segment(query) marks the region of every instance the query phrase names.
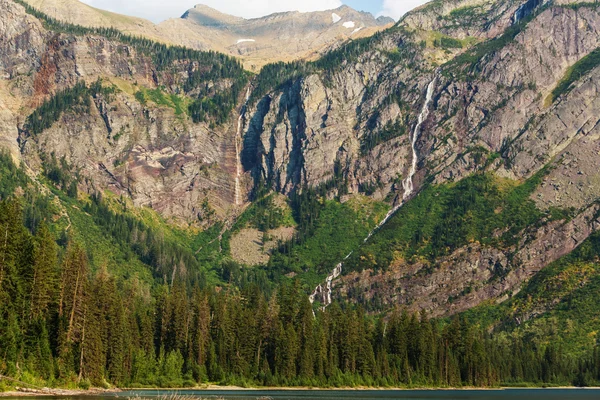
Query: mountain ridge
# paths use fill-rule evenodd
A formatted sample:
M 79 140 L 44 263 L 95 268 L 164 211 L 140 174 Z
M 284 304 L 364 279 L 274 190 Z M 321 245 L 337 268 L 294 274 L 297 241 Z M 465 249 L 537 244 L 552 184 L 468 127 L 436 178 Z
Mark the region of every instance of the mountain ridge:
M 255 70 L 266 63 L 277 61 L 288 61 L 317 57 L 331 47 L 350 39 L 368 36 L 393 24 L 393 20 L 382 18 L 376 19 L 370 13 L 358 12 L 347 6 L 343 6 L 332 10 L 302 13 L 295 11 L 274 13 L 266 16 L 247 19 L 230 16 L 204 5 L 198 5 L 187 11 L 180 19 L 170 19 L 159 24 L 167 32 L 178 32 L 173 36 L 169 36 L 170 40 L 192 47 L 201 47 L 205 49 L 217 49 L 223 52 L 240 57 L 246 60 L 245 64 L 254 63 L 251 69 Z M 180 34 L 185 31 L 191 34 Z
M 217 226 L 216 242 L 225 254 L 241 254 L 227 249 L 228 243 L 240 244 L 239 235 L 267 238 L 253 250 L 265 268 L 279 268 L 277 274 L 307 274 L 310 285 L 354 251 L 346 262 L 348 268 L 333 284 L 341 298 L 379 307 L 373 310 L 382 313 L 399 304 L 442 316 L 463 311 L 486 301 L 502 301 L 543 268 L 576 249 L 598 229 L 595 202 L 598 197 L 595 122 L 599 10 L 591 5 L 574 6 L 536 3 L 528 17 L 515 22 L 514 14 L 529 2 L 456 2 L 454 12 L 427 6 L 408 15 L 394 27 L 372 37 L 346 43 L 317 61 L 270 65 L 251 80 L 233 60 L 184 51 L 171 58 L 166 50 L 150 54 L 144 41 L 123 43 L 74 28 L 55 37 L 37 22 L 26 53 L 19 53 L 21 42 L 8 38 L 3 62 L 10 90 L 31 102 L 15 106 L 7 123 L 21 159 L 35 171 L 46 171 L 47 156 L 54 153 L 79 170 L 89 194 L 106 189 L 130 198 L 136 207 L 151 207 L 172 223 L 206 229 Z M 379 201 L 402 209 L 364 245 L 358 234 L 317 257 L 303 257 L 301 244 L 313 237 L 328 238 L 317 216 L 345 215 L 354 202 L 338 208 L 326 202 L 364 197 L 363 208 L 376 208 Z M 243 226 L 246 211 L 270 191 L 288 196 L 291 210 L 308 212 L 310 219 L 295 213 L 295 224 L 261 223 Z M 33 132 L 31 116 L 40 99 L 63 104 L 54 97 L 71 93 L 81 77 L 86 77 L 90 107 L 78 103 L 56 114 L 56 120 Z M 269 235 L 283 226 L 288 247 L 265 246 Z M 428 220 L 420 220 L 419 196 L 428 198 L 435 212 Z M 26 18 L 11 8 L 7 20 L 17 32 Z M 116 88 L 109 96 L 93 86 L 97 78 Z M 568 79 L 571 68 L 587 64 L 579 79 Z M 410 175 L 415 192 L 408 195 L 404 183 Z M 452 189 L 459 181 L 471 198 Z M 401 215 L 416 224 L 406 231 Z M 553 29 L 553 37 L 543 40 L 543 29 Z M 444 228 L 449 220 L 457 227 L 457 233 Z M 276 214 L 286 214 L 286 206 L 279 206 Z
M 257 74 L 249 74 L 238 60 L 220 53 L 173 47 L 103 28 L 93 29 L 59 22 L 16 1 L 0 0 L 0 138 L 21 167 L 0 153 L 0 191 L 5 243 L 0 249 L 10 260 L 0 265 L 11 285 L 0 285 L 2 327 L 9 325 L 7 363 L 11 376 L 19 374 L 16 364 L 39 371 L 22 360 L 49 360 L 44 377 L 74 383 L 78 374 L 95 382 L 139 379 L 148 384 L 172 385 L 160 379 L 168 367 L 174 384 L 251 379 L 262 384 L 358 384 L 488 385 L 525 383 L 583 385 L 600 380 L 599 331 L 600 239 L 600 6 L 584 2 L 480 1 L 435 2 L 411 13 L 394 26 L 373 36 L 342 42 L 315 60 L 268 64 Z M 34 271 L 61 275 L 61 283 L 76 299 L 67 303 L 74 322 L 59 316 L 56 285 L 34 285 Z M 135 344 L 139 355 L 108 351 L 104 344 L 112 337 L 98 328 L 108 319 Z M 157 373 L 140 377 L 114 368 L 125 363 L 106 361 L 116 353 Z M 332 368 L 311 369 L 316 348 L 323 350 L 317 357 Z M 91 298 L 74 280 L 79 276 L 93 288 Z M 56 262 L 45 263 L 38 249 L 55 253 Z M 31 300 L 29 288 L 49 290 Z M 49 326 L 65 346 L 50 342 Z M 109 311 L 104 308 L 105 293 L 112 293 Z M 29 329 L 41 338 L 28 345 Z
M 310 21 L 315 21 L 314 15 L 331 15 L 335 10 L 309 13 L 289 12 L 276 13 L 254 19 L 245 19 L 228 15 L 207 6 L 199 4 L 184 13 L 181 18 L 172 18 L 157 24 L 141 18 L 117 14 L 92 7 L 77 0 L 32 0 L 27 3 L 52 17 L 62 21 L 90 27 L 115 28 L 127 34 L 144 37 L 171 45 L 181 45 L 200 50 L 212 50 L 242 58 L 247 69 L 257 71 L 264 65 L 270 62 L 287 61 L 317 57 L 330 48 L 350 39 L 368 36 L 393 24 L 393 20 L 383 18 L 375 19 L 370 13 L 358 12 L 347 6 L 340 6 L 337 11 L 346 15 L 352 15 L 356 21 L 350 21 L 357 26 L 351 29 L 340 26 L 337 30 L 334 24 L 321 23 L 314 27 Z M 254 24 L 270 24 L 262 29 L 258 26 L 251 34 L 259 36 L 252 38 L 246 38 L 244 32 L 230 33 L 231 28 L 236 26 L 240 29 L 245 24 L 250 30 Z M 199 10 L 205 10 L 204 21 L 212 21 L 213 25 L 202 26 L 190 20 L 190 14 L 200 18 Z M 302 28 L 291 31 L 285 26 L 297 26 L 302 24 Z M 264 33 L 274 30 L 280 31 L 278 35 Z M 290 42 L 303 43 L 290 46 Z M 220 21 L 216 26 L 214 21 Z

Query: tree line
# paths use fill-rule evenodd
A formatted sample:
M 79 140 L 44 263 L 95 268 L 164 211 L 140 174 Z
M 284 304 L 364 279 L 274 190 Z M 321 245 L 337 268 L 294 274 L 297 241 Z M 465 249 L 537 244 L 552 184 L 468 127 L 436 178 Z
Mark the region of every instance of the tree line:
M 65 247 L 59 247 L 44 222 L 33 233 L 24 226 L 20 201 L 6 199 L 0 203 L 0 374 L 32 382 L 54 385 L 145 386 L 175 387 L 196 385 L 202 381 L 244 385 L 379 386 L 484 386 L 528 382 L 539 384 L 593 384 L 600 379 L 600 354 L 597 348 L 579 357 L 573 357 L 551 343 L 541 346 L 517 335 L 491 334 L 460 316 L 447 321 L 430 320 L 426 313 L 412 314 L 398 310 L 385 318 L 372 318 L 361 309 L 334 304 L 324 312 L 314 310 L 298 281 L 285 282 L 268 298 L 257 285 L 248 285 L 242 289 L 227 285 L 216 288 L 179 279 L 169 283 L 156 283 L 149 291 L 134 280 L 117 279 L 105 268 L 91 269 L 85 248 L 70 240 Z

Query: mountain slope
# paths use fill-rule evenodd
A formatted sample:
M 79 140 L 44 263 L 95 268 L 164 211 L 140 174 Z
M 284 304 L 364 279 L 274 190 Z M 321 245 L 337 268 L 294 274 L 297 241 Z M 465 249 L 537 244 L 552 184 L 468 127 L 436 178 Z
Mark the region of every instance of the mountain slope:
M 59 20 L 88 27 L 96 27 L 115 28 L 125 33 L 137 36 L 142 36 L 163 42 L 167 42 L 162 32 L 150 21 L 140 18 L 123 15 L 95 8 L 88 5 L 78 0 L 27 0 L 26 3 L 50 16 Z
M 122 32 L 135 36 L 140 36 L 168 44 L 183 45 L 194 49 L 218 51 L 227 54 L 241 57 L 248 69 L 257 70 L 268 62 L 293 60 L 303 58 L 313 58 L 344 41 L 371 35 L 394 23 L 392 19 L 383 17 L 376 19 L 369 13 L 358 12 L 346 6 L 331 11 L 306 13 L 292 12 L 275 14 L 260 18 L 248 20 L 227 15 L 203 5 L 199 5 L 185 12 L 181 18 L 170 19 L 158 24 L 139 18 L 122 15 L 94 8 L 78 0 L 26 0 L 27 4 L 58 20 L 88 27 L 115 28 Z
M 388 311 L 399 305 L 441 316 L 457 313 L 487 301 L 504 301 L 539 271 L 574 250 L 598 229 L 597 92 L 600 13 L 595 5 L 507 1 L 431 3 L 407 15 L 398 25 L 374 36 L 352 41 L 313 62 L 278 63 L 266 66 L 251 82 L 234 60 L 180 50 L 182 56 L 166 60 L 146 54 L 141 44 L 102 37 L 102 33 L 58 26 L 58 37 L 12 2 L 4 1 L 3 90 L 15 94 L 7 114 L 5 140 L 32 171 L 43 171 L 45 154 L 63 158 L 81 174 L 80 189 L 91 194 L 108 190 L 130 198 L 136 206 L 150 206 L 175 224 L 205 228 L 219 226 L 215 239 L 222 257 L 239 254 L 242 230 L 278 224 L 249 223 L 244 219 L 246 206 L 273 191 L 289 196 L 296 236 L 274 249 L 259 268 L 275 277 L 298 276 L 306 283 L 315 284 L 353 249 L 345 264 L 342 276 L 333 283 L 335 296 L 368 306 L 373 312 Z M 341 230 L 322 228 L 335 220 L 326 200 L 343 202 L 366 195 L 399 211 L 361 247 L 360 240 L 315 240 L 310 238 L 342 235 Z M 34 111 L 44 102 L 73 87 L 83 76 L 89 86 L 101 77 L 104 88 L 116 88 L 109 96 L 97 91 L 89 92 L 90 107 L 67 107 L 33 133 Z M 250 23 L 198 8 L 195 18 L 213 28 L 232 32 L 234 26 Z M 369 225 L 382 221 L 383 213 L 372 214 L 367 205 L 365 215 L 377 215 Z M 250 236 L 268 234 L 271 228 L 262 228 Z M 281 14 L 272 18 L 295 18 L 294 14 Z M 301 254 L 325 254 L 321 259 Z M 335 262 L 327 254 L 340 255 Z
M 0 216 L 6 239 L 0 250 L 8 262 L 0 264 L 0 341 L 7 344 L 0 373 L 32 380 L 34 385 L 87 383 L 179 386 L 209 381 L 267 385 L 408 385 L 591 384 L 600 380 L 598 274 L 600 213 L 599 152 L 600 9 L 596 4 L 528 1 L 433 2 L 409 14 L 395 26 L 369 37 L 346 42 L 313 61 L 268 64 L 256 76 L 245 71 L 240 62 L 226 55 L 167 46 L 104 27 L 95 29 L 60 22 L 17 1 L 0 0 L 0 143 L 11 151 L 12 158 L 0 153 Z M 203 10 L 201 24 L 228 27 L 247 22 Z M 59 287 L 68 290 L 70 300 L 60 301 Z M 49 278 L 36 286 L 38 271 Z M 63 303 L 73 317 L 65 318 Z
M 96 187 L 131 196 L 137 206 L 152 204 L 162 210 L 164 216 L 185 225 L 196 221 L 209 211 L 202 207 L 203 199 L 211 199 L 211 208 L 223 216 L 231 207 L 234 197 L 234 177 L 230 174 L 236 169 L 234 137 L 236 125 L 228 120 L 245 88 L 247 77 L 238 62 L 223 55 L 171 48 L 112 32 L 113 41 L 88 30 L 50 20 L 45 23 L 59 30 L 70 32 L 88 32 L 87 36 L 68 33 L 57 36 L 13 1 L 3 1 L 1 5 L 4 14 L 2 29 L 3 44 L 2 68 L 8 79 L 1 82 L 10 102 L 6 112 L 7 124 L 20 118 L 21 112 L 29 116 L 38 108 L 38 114 L 22 120 L 18 130 L 11 129 L 2 132 L 7 141 L 20 147 L 20 156 L 37 173 L 43 167 L 43 155 L 56 154 L 89 178 L 88 189 Z M 89 89 L 100 78 L 102 86 L 111 88 L 106 95 L 90 92 L 94 97 L 72 100 L 72 96 L 79 93 L 75 88 L 83 81 Z M 210 127 L 223 119 L 222 130 L 218 135 Z M 219 109 L 207 118 L 203 108 Z M 179 200 L 176 204 L 171 201 L 176 192 Z
M 251 65 L 256 68 L 273 61 L 286 61 L 301 58 L 314 58 L 335 44 L 353 38 L 369 36 L 384 27 L 392 24 L 393 20 L 384 18 L 376 19 L 370 14 L 358 12 L 346 6 L 331 11 L 304 13 L 294 12 L 280 13 L 248 20 L 223 14 L 206 6 L 199 5 L 189 10 L 179 19 L 171 19 L 158 25 L 173 42 L 181 43 L 194 48 L 215 49 L 229 54 L 243 57 L 246 65 Z
M 380 242 L 391 257 L 378 259 L 382 250 L 369 251 L 369 244 L 345 263 L 363 273 L 340 279 L 341 291 L 357 301 L 379 296 L 377 310 L 400 304 L 442 315 L 464 310 L 486 300 L 502 301 L 542 268 L 581 244 L 598 226 L 596 205 L 598 194 L 597 177 L 596 132 L 597 68 L 590 67 L 555 102 L 546 102 L 548 96 L 581 60 L 595 66 L 594 50 L 598 47 L 598 9 L 593 5 L 535 5 L 526 19 L 514 19 L 525 3 L 497 2 L 494 8 L 502 12 L 491 16 L 483 31 L 478 28 L 468 40 L 461 29 L 433 32 L 414 26 L 415 14 L 426 21 L 428 7 L 407 16 L 396 29 L 362 44 L 356 43 L 329 55 L 316 65 L 328 65 L 325 70 L 306 68 L 299 79 L 291 73 L 289 83 L 252 106 L 246 135 L 248 168 L 252 170 L 256 180 L 270 183 L 274 189 L 287 193 L 299 186 L 325 186 L 339 171 L 337 193 L 368 193 L 403 205 L 413 158 L 418 156 L 413 184 L 418 190 L 434 185 L 444 187 L 474 174 L 487 173 L 506 183 L 475 189 L 487 197 L 485 190 L 501 191 L 530 179 L 522 188 L 517 209 L 531 203 L 539 218 L 506 223 L 487 233 L 457 232 L 460 241 L 442 239 L 430 259 L 406 258 L 405 250 L 438 239 L 441 232 L 426 231 L 404 242 L 396 231 L 420 215 L 402 211 L 392 219 L 396 226 L 385 227 L 369 241 Z M 453 214 L 452 207 L 464 207 L 465 213 L 457 216 L 458 229 L 483 216 L 469 206 L 471 198 L 459 191 L 456 198 L 440 203 L 442 228 Z M 433 81 L 433 101 L 415 139 L 415 126 L 425 104 L 425 93 Z M 492 238 L 503 235 L 509 227 L 514 240 L 510 245 L 494 244 Z M 463 9 L 452 24 L 470 24 L 471 14 Z M 501 212 L 504 205 L 490 203 L 486 212 Z M 263 72 L 265 76 L 285 76 L 285 70 Z M 370 267 L 369 258 L 376 257 Z

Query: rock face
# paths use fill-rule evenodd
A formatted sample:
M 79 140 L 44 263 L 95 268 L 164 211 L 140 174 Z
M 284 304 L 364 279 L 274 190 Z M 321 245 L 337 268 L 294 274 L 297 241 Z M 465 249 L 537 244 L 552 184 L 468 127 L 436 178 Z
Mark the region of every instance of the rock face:
M 39 21 L 24 12 L 21 6 L 7 0 L 0 2 L 0 68 L 3 78 L 1 86 L 8 96 L 2 96 L 0 123 L 8 126 L 1 131 L 2 142 L 7 142 L 10 149 L 21 157 L 34 170 L 41 171 L 41 155 L 55 154 L 74 166 L 87 180 L 91 189 L 108 189 L 131 197 L 136 205 L 153 207 L 167 218 L 181 224 L 196 223 L 203 218 L 202 200 L 207 199 L 221 219 L 230 215 L 234 198 L 235 148 L 235 128 L 233 124 L 222 126 L 218 133 L 205 124 L 195 124 L 185 115 L 176 115 L 174 110 L 149 103 L 143 106 L 134 95 L 140 88 L 162 86 L 184 79 L 188 72 L 184 64 L 179 71 L 159 72 L 148 57 L 136 53 L 134 48 L 97 37 L 79 37 L 54 34 L 45 30 Z M 118 86 L 118 93 L 111 99 L 100 97 L 94 99 L 88 113 L 67 112 L 49 129 L 33 137 L 24 132 L 17 138 L 25 117 L 31 110 L 59 90 L 71 87 L 81 80 L 92 82 L 100 78 Z
M 345 65 L 327 76 L 311 75 L 260 101 L 249 110 L 250 122 L 245 134 L 245 167 L 268 182 L 273 182 L 276 189 L 288 194 L 296 185 L 317 186 L 333 178 L 336 164 L 343 165 L 352 192 L 358 192 L 360 186 L 377 186 L 378 198 L 382 198 L 394 189 L 396 181 L 410 163 L 410 141 L 407 133 L 378 146 L 367 152 L 361 152 L 361 141 L 366 135 L 381 129 L 388 124 L 409 118 L 410 111 L 401 109 L 398 104 L 381 105 L 376 103 L 389 97 L 389 91 L 395 91 L 404 86 L 403 79 L 410 80 L 408 71 L 400 66 L 388 64 L 384 55 L 375 53 L 361 63 Z M 383 82 L 371 99 L 366 98 L 372 81 L 394 76 L 395 82 Z M 423 102 L 419 87 L 414 87 L 411 94 L 407 92 L 407 101 L 413 101 L 414 108 L 420 108 Z
M 377 296 L 379 304 L 401 304 L 416 309 L 426 308 L 436 315 L 459 312 L 489 299 L 503 300 L 543 267 L 574 249 L 599 227 L 594 204 L 600 193 L 598 182 L 599 145 L 598 124 L 598 68 L 581 77 L 570 90 L 549 105 L 546 97 L 563 78 L 571 66 L 600 46 L 598 30 L 600 13 L 596 7 L 572 7 L 545 5 L 541 3 L 461 2 L 451 8 L 427 6 L 408 15 L 400 24 L 405 28 L 389 32 L 355 62 L 343 62 L 334 70 L 297 80 L 251 107 L 251 121 L 246 132 L 247 168 L 285 194 L 296 185 L 318 186 L 332 179 L 336 170 L 342 170 L 352 193 L 369 191 L 374 197 L 392 199 L 397 205 L 404 195 L 400 183 L 408 174 L 411 162 L 409 133 L 415 125 L 429 82 L 438 74 L 433 110 L 425 122 L 417 146 L 418 164 L 416 186 L 420 187 L 426 177 L 440 184 L 459 180 L 477 171 L 484 170 L 516 180 L 525 180 L 548 165 L 550 171 L 532 197 L 541 209 L 552 207 L 579 210 L 579 216 L 567 223 L 552 223 L 528 235 L 527 242 L 503 251 L 476 246 L 460 249 L 447 258 L 438 260 L 434 273 L 424 273 L 422 265 L 399 265 L 386 274 L 372 276 L 370 271 L 351 274 L 334 283 L 344 298 L 356 301 L 368 301 Z M 519 27 L 510 39 L 497 39 L 503 44 L 484 54 L 471 66 L 461 66 L 459 57 L 436 70 L 429 62 L 432 49 L 411 47 L 415 38 L 427 37 L 426 29 L 434 29 L 454 38 L 476 37 L 480 40 L 496 36 L 516 23 Z M 457 16 L 473 8 L 483 9 L 491 22 L 479 25 L 459 24 L 448 25 L 440 15 Z M 388 124 L 396 122 L 403 128 L 392 138 L 365 150 L 364 143 L 373 133 L 382 132 Z M 512 272 L 501 281 L 493 281 L 497 264 Z M 481 161 L 480 151 L 499 157 L 489 165 Z M 397 48 L 405 52 L 399 60 L 390 56 Z M 519 22 L 529 14 L 531 21 Z
M 160 24 L 159 27 L 171 41 L 195 48 L 218 50 L 233 55 L 243 57 L 247 66 L 256 68 L 273 61 L 286 61 L 301 58 L 313 58 L 340 41 L 368 36 L 395 23 L 389 18 L 374 18 L 370 13 L 358 12 L 347 6 L 328 11 L 304 13 L 296 12 L 279 13 L 256 19 L 244 19 L 224 14 L 203 5 L 199 5 L 185 12 L 181 19 L 171 19 Z
M 374 274 L 371 270 L 350 273 L 337 282 L 337 286 L 343 298 L 352 301 L 360 301 L 367 304 L 401 305 L 413 311 L 427 310 L 434 318 L 467 310 L 487 300 L 491 299 L 501 302 L 518 293 L 521 289 L 521 285 L 549 264 L 568 254 L 576 248 L 592 233 L 600 228 L 599 205 L 592 205 L 570 221 L 555 221 L 535 231 L 521 234 L 523 238 L 519 244 L 509 249 L 500 250 L 475 244 L 460 248 L 450 255 L 438 260 L 433 271 L 427 269 L 431 265 L 418 262 L 413 264 L 402 262 L 391 266 L 388 271 Z M 504 276 L 498 277 L 498 270 L 508 271 Z
M 194 64 L 183 60 L 166 71 L 132 47 L 100 37 L 52 33 L 12 0 L 0 0 L 0 144 L 39 173 L 43 155 L 62 157 L 85 177 L 83 188 L 91 192 L 109 189 L 132 198 L 136 205 L 151 207 L 179 224 L 209 225 L 217 220 L 231 220 L 240 210 L 235 199 L 246 201 L 258 184 L 287 195 L 306 187 L 323 187 L 334 178 L 343 181 L 350 195 L 362 193 L 398 206 L 404 197 L 403 182 L 413 165 L 412 133 L 424 103 L 428 85 L 435 80 L 429 115 L 423 122 L 416 146 L 415 194 L 428 182 L 439 184 L 455 182 L 479 171 L 522 182 L 546 167 L 549 171 L 531 197 L 540 209 L 573 208 L 571 221 L 550 221 L 523 231 L 523 240 L 511 248 L 501 250 L 472 243 L 437 261 L 433 273 L 419 263 L 398 262 L 382 275 L 366 271 L 343 276 L 333 284 L 338 294 L 352 301 L 378 299 L 387 306 L 399 305 L 430 310 L 435 316 L 457 312 L 489 299 L 500 301 L 519 290 L 521 283 L 551 262 L 573 250 L 599 227 L 597 201 L 600 194 L 599 68 L 588 69 L 556 100 L 549 96 L 573 65 L 600 47 L 600 8 L 582 2 L 578 7 L 562 3 L 462 0 L 431 3 L 408 14 L 397 26 L 367 41 L 359 41 L 327 56 L 324 67 L 307 68 L 265 91 L 258 76 L 252 84 L 247 108 L 242 95 L 226 124 L 194 123 L 186 114 L 159 102 L 142 102 L 136 94 L 141 90 L 162 90 L 166 95 L 187 98 L 178 88 L 194 71 Z M 221 32 L 215 38 L 236 37 L 228 51 L 258 58 L 264 49 L 258 38 L 274 34 L 296 45 L 289 51 L 297 55 L 315 47 L 312 32 L 305 43 L 295 39 L 296 30 L 286 39 L 277 27 L 294 20 L 299 32 L 326 26 L 333 32 L 353 32 L 362 23 L 378 28 L 381 22 L 348 9 L 306 16 L 288 13 L 247 21 L 198 7 L 176 22 L 190 30 Z M 113 96 L 95 96 L 88 113 L 64 112 L 56 123 L 36 136 L 28 135 L 22 123 L 32 110 L 58 91 L 84 80 L 89 83 L 100 78 L 120 89 Z M 232 85 L 227 79 L 214 79 L 206 85 L 209 89 Z M 286 74 L 283 66 L 273 74 L 278 80 Z M 510 272 L 497 280 L 497 268 Z M 245 110 L 238 129 L 238 115 Z

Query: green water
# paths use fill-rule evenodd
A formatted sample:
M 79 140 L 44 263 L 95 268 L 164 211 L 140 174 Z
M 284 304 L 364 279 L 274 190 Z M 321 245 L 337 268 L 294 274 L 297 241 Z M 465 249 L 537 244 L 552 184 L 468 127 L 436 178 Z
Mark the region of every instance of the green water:
M 134 391 L 108 395 L 96 396 L 61 397 L 35 397 L 34 399 L 47 400 L 59 400 L 63 399 L 82 400 L 116 400 L 134 397 L 142 397 L 147 398 L 168 396 L 175 394 L 203 399 L 268 400 L 303 400 L 312 399 L 341 400 L 359 400 L 378 399 L 389 400 L 393 399 L 418 400 L 532 400 L 540 399 L 547 400 L 600 400 L 600 389 L 508 389 L 504 390 L 408 390 L 404 391 L 386 390 L 371 390 L 361 391 L 355 390 L 333 391 L 307 390 L 248 390 L 238 391 L 222 390 L 204 391 L 200 390 L 172 391 Z M 33 399 L 22 397 L 5 398 L 11 400 Z

